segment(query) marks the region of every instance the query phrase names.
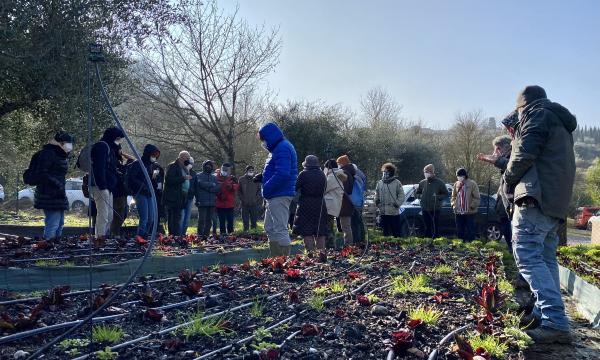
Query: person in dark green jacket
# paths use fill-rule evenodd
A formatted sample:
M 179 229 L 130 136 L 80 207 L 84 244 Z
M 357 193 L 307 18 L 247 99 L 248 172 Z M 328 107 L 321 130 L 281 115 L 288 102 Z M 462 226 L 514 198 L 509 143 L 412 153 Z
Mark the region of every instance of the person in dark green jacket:
M 422 210 L 425 227 L 424 237 L 436 238 L 438 234 L 439 215 L 443 198 L 449 196 L 449 193 L 444 182 L 435 176 L 435 169 L 433 164 L 429 164 L 424 167 L 424 179 L 419 182 L 416 193 L 416 198 L 420 199 L 420 203 Z
M 181 226 L 182 214 L 188 197 L 188 193 L 191 189 L 192 181 L 192 177 L 190 173 L 191 168 L 189 151 L 181 151 L 178 157 L 175 161 L 168 165 L 165 180 L 165 187 L 163 195 L 163 200 L 167 210 L 168 234 L 177 236 L 181 235 Z

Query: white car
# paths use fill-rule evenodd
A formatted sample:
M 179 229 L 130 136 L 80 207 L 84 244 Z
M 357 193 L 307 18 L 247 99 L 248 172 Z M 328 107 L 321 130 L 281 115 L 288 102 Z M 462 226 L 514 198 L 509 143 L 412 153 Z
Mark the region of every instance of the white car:
M 84 212 L 87 206 L 89 206 L 89 199 L 84 196 L 82 189 L 83 180 L 80 178 L 71 178 L 66 180 L 65 189 L 69 204 L 69 208 L 71 211 L 80 213 Z M 35 187 L 29 187 L 22 190 L 18 193 L 19 200 L 24 200 L 33 202 L 34 198 Z M 132 196 L 128 196 L 128 204 L 131 209 L 134 206 L 135 202 Z
M 3 186 L 0 183 L 0 203 L 4 201 L 5 199 L 5 195 Z
M 591 231 L 592 229 L 592 224 L 593 222 L 597 224 L 600 223 L 600 210 L 598 210 L 593 216 L 588 219 L 587 228 L 587 229 Z

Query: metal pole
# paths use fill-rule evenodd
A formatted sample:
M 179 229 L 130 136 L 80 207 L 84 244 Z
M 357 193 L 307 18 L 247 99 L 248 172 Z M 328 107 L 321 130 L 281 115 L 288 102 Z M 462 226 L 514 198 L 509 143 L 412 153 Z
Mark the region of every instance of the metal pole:
M 16 189 L 16 209 L 15 211 L 17 217 L 19 214 L 19 175 L 17 172 L 16 177 L 15 187 Z

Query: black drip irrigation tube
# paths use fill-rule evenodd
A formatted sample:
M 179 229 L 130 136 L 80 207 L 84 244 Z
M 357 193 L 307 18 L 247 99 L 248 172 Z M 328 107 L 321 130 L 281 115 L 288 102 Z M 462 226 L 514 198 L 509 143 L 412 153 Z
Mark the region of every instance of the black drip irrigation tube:
M 159 336 L 170 333 L 192 323 L 197 320 L 193 320 L 191 321 L 185 322 L 162 330 L 155 333 L 150 334 L 110 347 L 111 351 L 117 350 L 134 344 L 148 339 L 154 336 Z M 204 320 L 223 315 L 243 309 L 251 306 L 255 301 L 251 301 L 232 308 L 207 315 L 201 319 Z M 282 296 L 285 293 L 281 292 L 266 297 L 266 300 L 269 301 Z M 94 352 L 74 359 L 72 360 L 81 360 L 88 359 L 92 355 L 98 352 Z
M 447 342 L 457 334 L 462 332 L 468 329 L 473 325 L 469 324 L 464 326 L 463 326 L 454 330 L 449 333 L 442 339 L 434 350 L 429 354 L 428 359 L 429 360 L 437 360 L 439 349 Z M 390 359 L 389 354 L 388 355 L 388 359 Z
M 80 328 L 86 323 L 92 324 L 92 319 L 102 312 L 106 308 L 121 294 L 134 279 L 151 253 L 156 241 L 156 237 L 158 222 L 158 213 L 157 200 L 148 170 L 143 166 L 141 166 L 146 185 L 151 194 L 153 213 L 151 237 L 145 253 L 141 261 L 127 280 L 119 289 L 108 298 L 104 304 L 90 314 L 85 318 L 65 332 L 44 345 L 30 356 L 29 355 L 28 360 L 35 359 L 57 344 L 63 339 L 73 333 Z M 95 73 L 101 92 L 103 98 L 109 111 L 117 126 L 123 133 L 128 144 L 135 156 L 136 160 L 142 163 L 141 157 L 122 125 L 117 115 L 114 111 L 107 93 L 102 81 L 100 67 L 97 61 L 94 61 Z M 88 74 L 88 82 L 89 80 L 89 72 Z
M 256 335 L 252 335 L 227 345 L 223 347 L 212 351 L 194 359 L 195 360 L 200 360 L 207 359 L 213 356 L 226 351 L 232 349 L 236 346 L 241 345 L 250 341 L 254 339 Z M 271 330 L 291 321 L 308 312 L 308 309 L 305 309 L 296 314 L 290 316 L 267 328 L 265 330 Z M 363 289 L 369 284 L 379 279 L 381 279 L 378 276 L 365 282 L 355 289 L 349 292 L 349 294 L 353 295 L 357 293 Z M 344 297 L 348 294 L 342 294 L 324 300 L 323 303 L 324 305 Z M 297 335 L 301 331 L 295 331 L 292 335 L 287 337 L 277 348 L 281 348 L 285 343 L 290 340 Z M 324 326 L 324 324 L 320 324 L 320 326 Z

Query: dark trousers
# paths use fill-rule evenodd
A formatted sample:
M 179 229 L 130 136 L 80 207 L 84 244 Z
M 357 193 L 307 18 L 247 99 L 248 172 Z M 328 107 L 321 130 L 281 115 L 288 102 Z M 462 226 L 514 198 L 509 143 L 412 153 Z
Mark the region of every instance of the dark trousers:
M 362 209 L 356 207 L 351 217 L 351 224 L 353 236 L 353 240 L 355 244 L 363 244 L 365 241 L 365 228 L 362 216 Z
M 512 225 L 510 220 L 506 217 L 500 219 L 500 231 L 504 238 L 511 253 L 512 253 L 512 228 L 511 230 Z
M 114 209 L 113 219 L 110 226 L 110 231 L 111 235 L 116 236 L 121 236 L 121 228 L 124 222 L 127 217 L 128 211 L 127 196 L 123 196 L 121 197 L 113 197 L 113 211 Z
M 182 213 L 182 207 L 167 207 L 167 219 L 169 235 L 180 236 Z
M 243 230 L 247 232 L 250 228 L 255 229 L 257 228 L 257 221 L 259 209 L 260 208 L 256 205 L 252 206 L 248 206 L 242 207 L 241 212 L 243 224 Z
M 401 222 L 400 215 L 381 215 L 381 224 L 383 231 L 383 235 L 386 236 L 401 237 Z
M 440 210 L 438 209 L 434 211 L 422 211 L 423 215 L 424 225 L 425 227 L 424 236 L 430 238 L 437 238 L 439 233 L 438 224 L 439 226 L 439 214 Z
M 211 206 L 198 206 L 198 223 L 197 232 L 198 236 L 209 236 L 212 224 L 212 220 L 215 211 L 215 207 Z
M 465 241 L 469 242 L 475 239 L 475 214 L 456 214 L 455 217 L 456 221 L 457 237 Z
M 234 230 L 234 208 L 217 208 L 217 212 L 219 220 L 220 235 L 232 234 Z

